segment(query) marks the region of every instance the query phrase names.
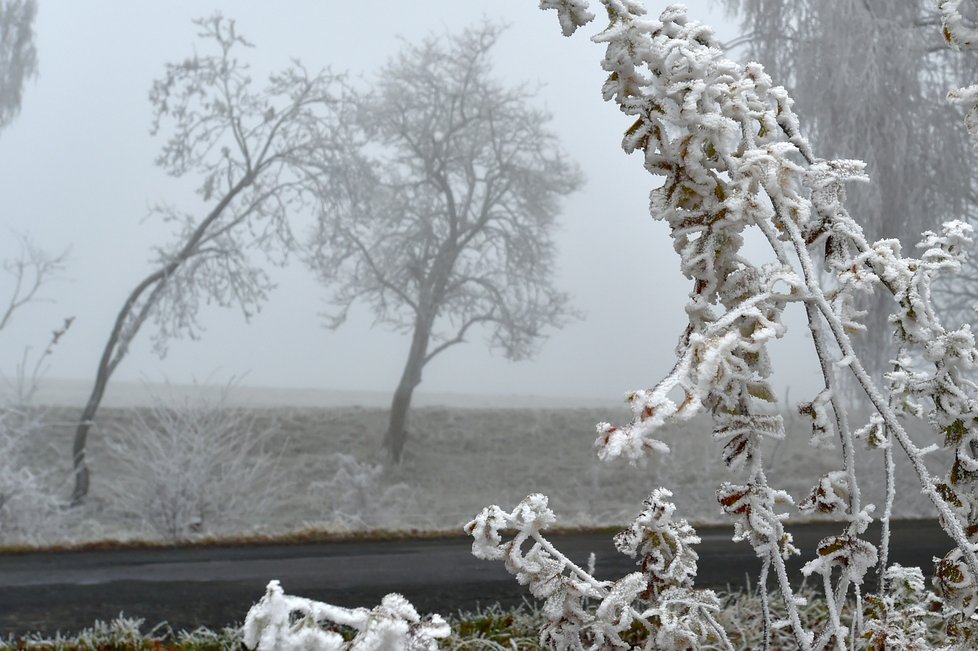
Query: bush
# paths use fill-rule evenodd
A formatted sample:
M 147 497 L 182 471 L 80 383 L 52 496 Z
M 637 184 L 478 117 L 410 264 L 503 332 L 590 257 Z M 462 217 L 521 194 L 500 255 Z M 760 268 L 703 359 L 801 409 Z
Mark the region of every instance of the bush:
M 351 529 L 372 529 L 385 528 L 397 523 L 400 515 L 409 503 L 413 493 L 409 485 L 402 482 L 384 486 L 383 481 L 385 470 L 384 465 L 358 461 L 353 455 L 339 453 L 333 460 L 332 476 L 329 480 L 312 482 L 309 487 L 322 506 L 324 516 L 329 521 Z
M 750 543 L 761 562 L 762 648 L 771 649 L 774 632 L 787 629 L 798 649 L 971 649 L 978 636 L 978 386 L 969 379 L 978 367 L 978 351 L 970 327 L 947 328 L 934 310 L 930 292 L 935 278 L 958 271 L 973 242 L 971 226 L 955 220 L 922 235 L 919 259 L 903 255 L 898 240 L 869 241 L 845 208 L 846 183 L 866 180 L 861 161 L 818 159 L 802 136 L 791 98 L 755 62 L 742 66 L 725 59 L 711 29 L 687 18 L 685 8 L 673 4 L 654 20 L 633 0 L 603 0 L 611 24 L 591 40 L 606 45 L 604 97 L 632 119 L 621 146 L 627 153 L 641 153 L 647 170 L 666 179 L 651 195 L 651 213 L 668 224 L 683 273 L 693 284 L 676 365 L 662 382 L 628 396 L 634 419 L 626 425 L 598 424 L 595 447 L 600 458 L 642 464 L 671 450 L 658 436 L 665 424 L 686 422 L 703 412 L 713 415 L 713 433 L 732 478 L 716 487 L 717 503 L 734 524 L 734 540 Z M 630 528 L 615 538 L 620 551 L 638 559 L 639 570 L 614 582 L 598 580 L 556 550 L 542 532 L 556 520 L 544 495 L 530 495 L 510 512 L 491 505 L 467 525 L 476 557 L 499 560 L 546 605 L 542 641 L 557 649 L 628 648 L 637 627 L 643 648 L 669 649 L 734 648 L 717 616 L 722 606 L 713 591 L 695 589 L 697 535 L 685 520 L 676 518 L 668 490 L 655 490 Z M 844 531 L 821 541 L 802 573 L 818 579 L 826 608 L 825 617 L 814 625 L 802 620 L 800 599 L 786 572 L 785 560 L 800 553 L 785 526 L 796 505 L 790 494 L 768 483 L 762 442 L 785 438 L 783 418 L 775 412 L 768 344 L 786 334 L 781 315 L 793 303 L 804 308 L 825 388 L 799 409 L 811 424 L 811 443 L 824 458 L 838 441 L 840 454 L 796 509 L 835 517 Z M 926 595 L 921 571 L 887 564 L 889 522 L 895 489 L 894 448 L 907 456 L 921 491 L 934 505 L 954 546 L 935 568 L 937 595 Z M 854 350 L 849 335 L 865 331 L 859 298 L 878 289 L 893 294 L 896 309 L 890 318 L 900 353 L 884 378 L 871 378 Z M 877 510 L 863 501 L 855 453 L 857 441 L 883 457 L 887 489 L 880 514 L 884 532 L 878 547 L 864 537 Z M 945 475 L 932 475 L 922 460 L 936 445 L 920 449 L 908 435 L 904 420 L 925 421 L 952 455 Z M 978 33 L 958 14 L 959 0 L 940 0 L 946 40 L 959 46 L 978 45 Z M 555 9 L 566 37 L 593 19 L 586 0 L 541 0 L 541 8 Z M 861 428 L 841 395 L 838 373 L 850 373 L 874 412 Z M 748 229 L 755 229 L 771 247 L 774 261 L 755 266 L 742 249 Z M 951 92 L 950 98 L 970 110 L 965 123 L 978 141 L 978 86 Z M 945 621 L 945 638 L 934 646 L 925 636 L 934 611 Z M 769 577 L 773 578 L 785 608 L 776 621 L 766 594 Z M 861 586 L 871 570 L 878 576 L 878 594 L 862 596 Z M 843 617 L 853 594 L 855 616 Z
M 63 531 L 64 522 L 63 511 L 65 506 L 57 496 L 57 486 L 50 473 L 31 467 L 25 447 L 30 438 L 42 434 L 43 420 L 38 410 L 25 407 L 17 408 L 8 406 L 0 409 L 0 545 L 39 544 L 57 538 Z
M 136 411 L 132 424 L 125 428 L 116 428 L 107 439 L 110 460 L 119 470 L 106 490 L 115 510 L 147 524 L 160 536 L 171 541 L 218 532 L 225 528 L 258 522 L 279 505 L 285 478 L 274 457 L 265 447 L 266 431 L 257 429 L 253 418 L 244 411 L 229 406 L 227 386 L 215 400 L 202 396 L 165 400 L 157 395 L 151 408 Z

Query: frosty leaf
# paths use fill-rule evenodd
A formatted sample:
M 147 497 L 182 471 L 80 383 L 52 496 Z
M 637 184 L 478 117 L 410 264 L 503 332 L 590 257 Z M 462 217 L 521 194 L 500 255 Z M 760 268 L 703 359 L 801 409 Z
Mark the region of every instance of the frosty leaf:
M 675 505 L 667 500 L 673 493 L 663 488 L 656 488 L 645 501 L 643 510 L 627 529 L 616 535 L 614 540 L 617 550 L 633 558 L 637 557 L 646 581 L 645 589 L 653 596 L 670 587 L 691 587 L 697 572 L 698 554 L 691 548 L 701 540 L 685 519 L 673 520 Z
M 816 557 L 803 566 L 802 572 L 807 576 L 813 573 L 824 574 L 831 574 L 833 568 L 840 568 L 857 584 L 861 584 L 866 573 L 876 565 L 878 559 L 876 546 L 853 535 L 844 534 L 825 538 L 817 546 Z
M 928 619 L 941 617 L 942 605 L 936 597 L 925 589 L 923 574 L 919 568 L 905 568 L 895 563 L 886 569 L 884 577 L 886 588 L 884 594 L 868 596 L 866 600 L 864 631 L 862 637 L 867 641 L 867 649 L 905 649 L 909 651 L 928 651 L 933 648 L 928 639 Z
M 657 604 L 642 613 L 643 617 L 656 619 L 661 623 L 654 635 L 654 649 L 695 649 L 704 648 L 706 641 L 716 637 L 717 633 L 711 622 L 712 613 L 720 611 L 720 601 L 711 590 L 691 590 L 684 588 L 670 588 L 663 593 Z
M 668 454 L 670 450 L 668 445 L 657 439 L 644 436 L 647 429 L 633 425 L 620 428 L 606 422 L 597 423 L 596 429 L 599 436 L 595 439 L 594 447 L 600 460 L 608 460 L 623 457 L 634 463 L 644 463 L 648 456 L 654 453 L 659 454 Z
M 776 513 L 777 504 L 793 504 L 793 500 L 786 492 L 772 489 L 765 485 L 756 484 L 740 485 L 725 482 L 716 490 L 717 498 L 724 512 L 733 517 L 735 529 L 733 541 L 747 540 L 761 557 L 773 554 L 785 559 L 799 553 L 790 534 L 784 531 L 781 521 L 789 517 L 784 513 Z
M 978 28 L 961 14 L 960 7 L 962 0 L 938 0 L 937 4 L 942 18 L 944 36 L 950 45 L 957 48 L 972 48 L 978 46 Z
M 811 417 L 812 433 L 810 443 L 815 448 L 831 449 L 835 446 L 832 440 L 835 434 L 835 428 L 828 410 L 833 394 L 827 389 L 819 393 L 812 402 L 799 406 L 798 412 L 802 415 L 807 415 Z
M 877 412 L 870 416 L 869 423 L 857 430 L 853 432 L 853 437 L 858 440 L 864 440 L 867 446 L 872 449 L 879 449 L 888 447 L 890 443 L 886 431 L 883 419 Z
M 843 471 L 833 471 L 820 478 L 819 482 L 812 490 L 808 497 L 798 504 L 799 511 L 809 513 L 820 513 L 845 515 L 849 513 L 850 505 L 850 490 L 847 473 Z
M 953 90 L 948 93 L 948 99 L 951 103 L 964 105 L 966 109 L 965 124 L 968 131 L 972 139 L 978 143 L 978 85 L 973 85 L 969 87 Z
M 960 611 L 967 617 L 971 617 L 978 607 L 978 585 L 973 574 L 962 559 L 962 553 L 959 548 L 955 548 L 941 559 L 935 559 L 934 585 L 939 596 L 949 605 Z
M 580 27 L 594 19 L 594 15 L 588 11 L 588 0 L 540 0 L 539 9 L 553 9 L 557 11 L 563 35 L 570 36 Z
M 784 425 L 781 415 L 737 414 L 722 415 L 718 414 L 715 418 L 714 438 L 724 443 L 722 456 L 726 465 L 732 468 L 738 468 L 753 461 L 755 449 L 763 436 L 779 440 L 784 439 Z
M 632 602 L 646 589 L 646 578 L 642 573 L 636 572 L 624 576 L 613 584 L 609 590 L 608 595 L 602 600 L 595 613 L 597 619 L 607 622 L 616 633 L 626 630 L 631 626 L 635 614 L 631 606 Z
M 502 558 L 505 552 L 501 547 L 502 538 L 499 532 L 509 524 L 506 514 L 497 506 L 493 505 L 485 509 L 464 527 L 465 532 L 473 537 L 472 552 L 475 557 L 486 560 L 497 560 Z

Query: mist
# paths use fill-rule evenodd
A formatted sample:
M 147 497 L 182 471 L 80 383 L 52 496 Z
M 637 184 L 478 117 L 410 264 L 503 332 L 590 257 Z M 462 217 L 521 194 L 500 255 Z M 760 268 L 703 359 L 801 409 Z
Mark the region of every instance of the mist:
M 648 215 L 648 190 L 658 182 L 644 171 L 638 157 L 625 157 L 618 145 L 627 121 L 597 95 L 602 73 L 586 40 L 559 38 L 547 15 L 524 3 L 426 2 L 424 12 L 411 5 L 358 3 L 353 11 L 346 4 L 295 3 L 286 11 L 263 5 L 232 3 L 216 6 L 255 47 L 244 52 L 256 80 L 296 58 L 312 71 L 325 66 L 359 84 L 367 80 L 399 49 L 424 37 L 452 33 L 487 20 L 509 24 L 491 53 L 494 76 L 507 86 L 524 85 L 529 104 L 554 116 L 548 126 L 586 181 L 580 190 L 562 199 L 555 238 L 554 286 L 570 295 L 570 306 L 582 316 L 558 329 L 549 327 L 531 359 L 514 362 L 485 346 L 486 330 L 473 328 L 466 340 L 426 366 L 419 393 L 542 397 L 593 404 L 618 404 L 627 391 L 648 386 L 672 365 L 672 350 L 685 324 L 682 309 L 690 285 L 681 275 L 664 226 Z M 148 91 L 169 61 L 178 61 L 194 51 L 196 31 L 190 20 L 211 12 L 192 2 L 132 6 L 105 2 L 82 6 L 41 4 L 35 26 L 40 74 L 26 86 L 21 113 L 0 136 L 0 184 L 3 198 L 4 258 L 17 254 L 15 233 L 29 234 L 36 244 L 54 253 L 70 247 L 65 273 L 43 288 L 43 301 L 25 307 L 5 332 L 0 366 L 9 377 L 28 346 L 37 354 L 66 316 L 75 317 L 71 328 L 46 362 L 47 378 L 80 387 L 93 379 L 99 354 L 127 292 L 148 271 L 153 247 L 172 239 L 172 227 L 149 213 L 150 207 L 164 202 L 191 213 L 204 211 L 194 174 L 175 180 L 154 163 L 164 139 L 151 136 Z M 264 264 L 274 287 L 258 313 L 246 320 L 240 310 L 204 304 L 199 314 L 199 337 L 171 339 L 162 358 L 153 350 L 151 324 L 134 341 L 106 390 L 110 402 L 121 383 L 224 383 L 233 377 L 246 386 L 390 393 L 396 385 L 407 354 L 410 336 L 385 329 L 363 303 L 354 304 L 345 323 L 334 331 L 323 327 L 329 292 L 295 256 L 282 268 Z M 782 384 L 805 387 L 812 365 L 775 369 Z M 713 3 L 691 3 L 690 15 L 723 28 L 724 16 Z M 313 215 L 303 211 L 289 217 L 297 233 L 308 233 Z

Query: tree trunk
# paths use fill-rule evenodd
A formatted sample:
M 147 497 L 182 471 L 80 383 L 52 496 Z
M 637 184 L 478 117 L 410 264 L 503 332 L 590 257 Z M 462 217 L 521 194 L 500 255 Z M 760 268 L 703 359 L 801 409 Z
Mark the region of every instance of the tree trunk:
M 384 437 L 384 447 L 387 448 L 394 462 L 399 464 L 408 433 L 407 427 L 409 413 L 414 387 L 402 378 L 394 394 L 391 404 L 388 428 Z
M 86 460 L 87 438 L 103 396 L 110 376 L 114 367 L 111 363 L 111 357 L 119 337 L 114 330 L 103 353 L 96 376 L 96 380 L 76 428 L 73 444 L 73 464 L 75 476 L 75 484 L 72 492 L 71 503 L 74 507 L 80 504 L 89 491 L 90 475 Z
M 86 406 L 76 428 L 73 445 L 73 464 L 75 476 L 75 481 L 71 499 L 71 506 L 80 505 L 89 490 L 90 479 L 86 459 L 87 437 L 93 423 L 93 419 L 99 405 L 100 400 L 93 401 L 94 396 L 91 396 Z
M 196 228 L 179 252 L 170 262 L 145 278 L 132 290 L 119 312 L 99 362 L 95 383 L 76 430 L 73 445 L 73 461 L 75 476 L 75 483 L 72 495 L 72 505 L 79 505 L 89 491 L 89 472 L 86 461 L 87 437 L 104 394 L 108 382 L 116 367 L 128 351 L 128 346 L 140 329 L 157 301 L 166 281 L 182 264 L 195 255 L 211 224 L 215 222 L 234 198 L 245 188 L 253 183 L 256 175 L 255 171 L 248 171 L 221 199 Z M 139 300 L 147 290 L 151 291 L 141 307 L 137 307 Z M 127 322 L 134 313 L 134 321 L 125 333 Z
M 129 343 L 147 317 L 150 308 L 156 300 L 161 286 L 159 282 L 168 273 L 172 272 L 173 264 L 165 269 L 148 276 L 131 292 L 118 315 L 100 358 L 92 391 L 77 425 L 73 445 L 73 462 L 75 478 L 71 504 L 75 506 L 79 505 L 88 493 L 90 478 L 86 460 L 87 438 L 111 375 L 127 351 Z M 149 287 L 154 287 L 145 304 L 138 311 L 130 333 L 124 338 L 123 331 L 126 323 L 135 309 L 140 297 Z
M 422 370 L 425 364 L 431 329 L 430 323 L 426 319 L 419 318 L 416 323 L 411 346 L 402 376 L 392 398 L 388 428 L 385 434 L 383 444 L 388 450 L 394 462 L 399 464 L 408 433 L 408 422 L 411 402 L 414 390 L 421 380 Z

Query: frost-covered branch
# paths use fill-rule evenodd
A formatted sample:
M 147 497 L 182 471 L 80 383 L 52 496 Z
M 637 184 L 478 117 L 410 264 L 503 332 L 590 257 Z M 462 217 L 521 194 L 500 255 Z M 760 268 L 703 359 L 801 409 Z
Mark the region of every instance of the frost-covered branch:
M 450 627 L 438 614 L 422 619 L 409 601 L 399 594 L 393 593 L 386 595 L 379 606 L 372 609 L 360 608 L 350 609 L 285 594 L 278 581 L 274 580 L 267 585 L 266 594 L 249 611 L 245 620 L 243 642 L 249 648 L 258 651 L 279 651 L 285 649 L 314 649 L 321 651 L 436 651 L 437 639 L 449 637 Z M 349 641 L 341 632 L 324 628 L 326 622 L 356 632 Z
M 667 501 L 672 493 L 661 488 L 654 491 L 645 502 L 645 508 L 629 527 L 614 538 L 618 551 L 637 559 L 641 571 L 629 574 L 615 582 L 599 580 L 558 551 L 542 534 L 556 519 L 545 496 L 538 494 L 529 495 L 510 513 L 494 505 L 486 508 L 464 528 L 473 538 L 472 552 L 477 558 L 503 561 L 507 570 L 538 599 L 544 600 L 543 613 L 548 621 L 541 631 L 541 643 L 551 648 L 575 650 L 630 647 L 623 637 L 636 623 L 644 628 L 647 635 L 640 648 L 651 649 L 733 648 L 725 633 L 712 616 L 721 606 L 713 591 L 691 589 L 698 557 L 692 546 L 701 541 L 685 519 L 674 520 L 675 505 Z M 503 541 L 506 530 L 515 531 L 511 539 Z
M 649 456 L 669 453 L 669 445 L 655 437 L 664 425 L 710 411 L 724 461 L 737 476 L 716 490 L 722 510 L 733 519 L 736 539 L 750 543 L 762 562 L 761 586 L 773 569 L 786 608 L 787 621 L 774 623 L 765 611 L 765 627 L 789 626 L 800 649 L 847 649 L 851 640 L 877 639 L 896 600 L 889 592 L 908 576 L 886 567 L 888 536 L 884 533 L 882 550 L 864 538 L 876 506 L 862 502 L 855 459 L 856 440 L 884 451 L 888 481 L 884 520 L 892 511 L 892 438 L 904 452 L 955 547 L 937 566 L 938 588 L 959 622 L 949 634 L 963 645 L 974 633 L 972 617 L 978 602 L 978 432 L 978 387 L 968 376 L 978 364 L 978 350 L 969 326 L 945 326 L 931 300 L 934 280 L 959 271 L 972 241 L 971 227 L 960 221 L 947 222 L 939 232 L 923 232 L 919 257 L 905 256 L 897 239 L 869 242 L 846 208 L 846 185 L 866 179 L 861 161 L 820 159 L 803 135 L 791 98 L 756 62 L 742 66 L 724 58 L 710 28 L 689 19 L 684 8 L 673 4 L 654 20 L 634 0 L 601 0 L 610 24 L 591 39 L 606 46 L 604 97 L 633 120 L 622 141 L 624 152 L 642 155 L 646 170 L 665 179 L 651 194 L 651 214 L 669 226 L 681 271 L 693 283 L 686 310 L 690 322 L 681 337 L 673 370 L 653 388 L 628 394 L 633 418 L 627 425 L 598 424 L 598 457 L 644 463 Z M 798 552 L 784 526 L 796 502 L 785 492 L 769 485 L 764 467 L 761 440 L 785 436 L 781 419 L 768 404 L 774 402 L 767 345 L 784 335 L 783 310 L 797 301 L 804 305 L 825 387 L 800 409 L 811 418 L 813 446 L 830 448 L 836 438 L 841 444 L 840 470 L 828 471 L 797 506 L 803 512 L 828 514 L 845 524 L 842 533 L 823 539 L 802 572 L 821 576 L 829 618 L 819 631 L 803 627 L 784 561 Z M 535 496 L 509 515 L 492 506 L 469 525 L 477 557 L 502 558 L 521 581 L 567 608 L 553 612 L 555 622 L 568 618 L 578 632 L 593 624 L 580 604 L 587 598 L 605 598 L 609 590 L 547 546 L 538 531 L 552 519 L 543 496 Z M 890 319 L 901 354 L 885 377 L 873 378 L 849 338 L 866 328 L 862 299 L 881 289 L 896 300 Z M 945 478 L 936 477 L 924 466 L 923 457 L 933 447 L 921 448 L 912 441 L 899 417 L 924 418 L 955 456 Z M 849 374 L 875 410 L 868 425 L 853 429 L 837 383 L 842 374 Z M 595 17 L 582 0 L 542 0 L 541 9 L 556 9 L 563 34 L 569 36 Z M 864 577 L 882 558 L 882 596 L 867 597 L 867 604 L 885 604 L 864 618 L 861 611 L 844 624 L 850 590 L 860 610 Z M 774 251 L 775 263 L 754 265 L 741 250 L 746 230 L 756 226 Z M 973 38 L 954 1 L 941 3 L 947 39 L 968 46 Z M 976 106 L 978 93 L 967 88 L 951 97 Z M 511 543 L 500 543 L 499 528 L 509 526 L 519 531 Z M 632 598 L 624 578 L 613 586 Z M 601 629 L 602 640 L 617 634 L 614 627 Z M 535 541 L 525 555 L 519 549 L 527 540 Z
M 38 247 L 28 236 L 19 235 L 20 252 L 17 256 L 2 260 L 2 268 L 10 276 L 12 284 L 6 304 L 0 313 L 0 331 L 7 327 L 16 311 L 32 301 L 42 300 L 38 293 L 44 285 L 61 275 L 66 268 L 65 264 L 69 253 L 67 249 L 56 255 L 51 254 Z

